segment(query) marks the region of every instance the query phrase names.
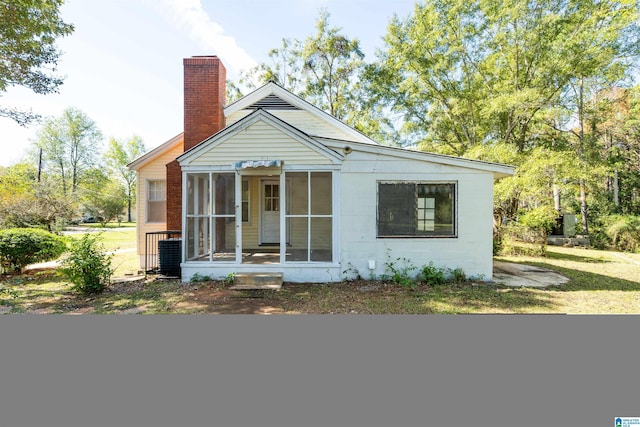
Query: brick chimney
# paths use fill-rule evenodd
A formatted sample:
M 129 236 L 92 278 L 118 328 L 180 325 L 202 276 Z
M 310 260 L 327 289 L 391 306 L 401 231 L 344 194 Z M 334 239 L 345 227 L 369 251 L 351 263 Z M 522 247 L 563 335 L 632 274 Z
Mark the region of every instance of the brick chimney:
M 184 151 L 188 150 L 224 128 L 225 127 L 224 106 L 226 98 L 226 69 L 217 56 L 195 56 L 190 58 L 183 58 L 184 76 Z M 167 171 L 167 198 L 166 202 L 167 214 L 167 230 L 181 230 L 182 224 L 181 214 L 182 202 L 182 173 L 178 162 L 174 161 L 166 165 Z

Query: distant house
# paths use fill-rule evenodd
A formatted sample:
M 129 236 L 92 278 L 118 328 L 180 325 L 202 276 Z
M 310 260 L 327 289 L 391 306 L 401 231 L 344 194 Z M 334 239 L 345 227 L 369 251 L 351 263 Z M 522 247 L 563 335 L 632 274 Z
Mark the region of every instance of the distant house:
M 331 282 L 354 276 L 370 277 L 385 274 L 386 263 L 403 257 L 418 267 L 431 263 L 442 268 L 462 268 L 467 275 L 492 279 L 493 180 L 512 175 L 513 167 L 386 146 L 378 143 L 274 83 L 269 83 L 225 107 L 225 68 L 216 56 L 184 58 L 184 131 L 131 163 L 130 167 L 138 172 L 138 252 L 143 268 L 157 253 L 157 243 L 149 236 L 171 237 L 167 230 L 181 234 L 181 276 L 186 281 L 196 274 L 218 277 L 244 272 L 282 272 L 286 281 Z

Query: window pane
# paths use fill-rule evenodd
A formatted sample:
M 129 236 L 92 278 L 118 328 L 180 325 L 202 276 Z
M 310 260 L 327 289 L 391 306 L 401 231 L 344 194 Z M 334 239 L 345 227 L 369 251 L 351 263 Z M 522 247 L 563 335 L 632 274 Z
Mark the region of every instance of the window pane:
M 332 176 L 331 172 L 311 172 L 311 211 L 312 215 L 332 215 Z
M 412 236 L 416 234 L 417 221 L 416 214 L 416 205 L 415 184 L 411 183 L 380 183 L 378 186 L 378 236 Z
M 149 201 L 147 207 L 147 222 L 166 222 L 166 201 Z
M 249 220 L 249 179 L 242 179 L 242 211 L 241 213 L 243 222 L 248 222 Z
M 425 207 L 424 211 L 425 225 L 422 229 L 423 233 L 418 234 L 435 235 L 455 235 L 455 230 L 454 211 L 455 205 L 454 200 L 455 188 L 455 184 L 418 184 L 418 198 L 425 200 Z

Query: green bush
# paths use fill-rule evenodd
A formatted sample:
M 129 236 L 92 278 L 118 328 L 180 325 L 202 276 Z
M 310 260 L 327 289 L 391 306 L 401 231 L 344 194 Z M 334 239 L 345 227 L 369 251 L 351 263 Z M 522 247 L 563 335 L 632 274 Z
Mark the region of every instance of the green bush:
M 420 277 L 421 280 L 426 283 L 433 286 L 445 284 L 446 280 L 445 273 L 445 269 L 437 267 L 431 261 L 429 264 L 422 267 Z
M 407 258 L 397 258 L 394 262 L 390 258 L 390 252 L 387 253 L 386 271 L 383 276 L 383 280 L 389 279 L 394 283 L 406 287 L 415 287 L 416 283 L 414 279 L 415 275 L 411 272 L 417 269 Z
M 63 265 L 62 272 L 73 285 L 74 289 L 86 294 L 101 293 L 109 283 L 112 274 L 114 270 L 111 265 L 112 256 L 107 253 L 102 245 L 97 240 L 99 235 L 87 233 L 80 239 L 72 243 L 70 256 L 63 261 Z
M 604 229 L 606 235 L 614 248 L 621 251 L 636 252 L 640 250 L 640 217 L 628 215 L 615 215 L 607 217 L 606 222 L 608 224 Z
M 64 238 L 44 230 L 39 229 L 19 228 L 11 228 L 13 229 L 0 230 L 0 265 L 3 270 L 21 272 L 25 266 L 39 262 L 44 262 L 56 259 L 66 251 L 66 244 Z

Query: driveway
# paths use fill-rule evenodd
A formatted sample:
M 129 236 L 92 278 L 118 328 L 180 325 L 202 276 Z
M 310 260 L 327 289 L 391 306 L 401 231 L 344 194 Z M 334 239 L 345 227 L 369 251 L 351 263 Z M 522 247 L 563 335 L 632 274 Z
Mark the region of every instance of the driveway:
M 570 280 L 566 277 L 551 270 L 539 267 L 505 262 L 501 261 L 494 261 L 493 274 L 493 281 L 507 286 L 518 287 L 545 287 L 565 284 Z

